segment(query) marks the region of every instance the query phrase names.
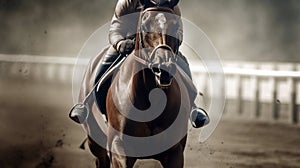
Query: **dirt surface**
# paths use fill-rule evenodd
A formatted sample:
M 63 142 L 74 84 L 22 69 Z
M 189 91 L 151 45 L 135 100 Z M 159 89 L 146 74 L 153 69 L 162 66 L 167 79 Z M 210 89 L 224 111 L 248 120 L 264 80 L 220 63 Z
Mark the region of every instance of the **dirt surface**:
M 84 138 L 85 134 L 81 126 L 75 124 L 68 119 L 68 111 L 72 104 L 71 86 L 41 82 L 33 84 L 29 81 L 18 82 L 6 81 L 0 81 L 0 131 L 1 135 L 0 142 L 0 168 L 9 168 L 50 168 L 54 167 L 63 168 L 69 168 L 94 167 L 94 159 L 88 150 L 82 150 L 78 148 Z M 194 129 L 189 130 L 188 142 L 185 152 L 185 167 L 190 168 L 196 168 L 200 167 L 209 168 L 300 168 L 300 127 L 282 123 L 268 122 L 240 119 L 230 119 L 226 114 L 209 140 L 204 143 L 198 142 L 200 130 Z M 149 161 L 140 161 L 136 163 L 135 168 L 156 168 L 160 167 L 159 163 L 151 160 Z

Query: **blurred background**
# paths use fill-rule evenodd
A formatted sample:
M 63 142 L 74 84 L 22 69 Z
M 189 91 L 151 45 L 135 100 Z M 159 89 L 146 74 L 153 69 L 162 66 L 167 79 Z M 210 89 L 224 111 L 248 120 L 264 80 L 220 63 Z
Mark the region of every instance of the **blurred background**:
M 186 149 L 185 167 L 240 168 L 251 168 L 255 167 L 270 168 L 299 168 L 300 162 L 299 93 L 300 47 L 300 0 L 182 0 L 180 4 L 182 16 L 191 21 L 204 31 L 216 47 L 223 61 L 226 79 L 226 85 L 225 90 L 227 98 L 224 114 L 219 125 L 207 142 L 199 143 L 199 137 L 200 130 L 190 128 L 188 143 Z M 95 30 L 111 20 L 117 0 L 68 0 L 0 0 L 0 145 L 0 167 L 33 167 L 37 168 L 66 167 L 94 167 L 94 159 L 88 150 L 82 150 L 77 147 L 86 136 L 82 128 L 68 119 L 69 109 L 73 106 L 72 87 L 72 75 L 76 57 L 85 42 Z M 191 61 L 195 83 L 208 107 L 210 106 L 211 85 L 209 76 L 199 68 L 203 65 Z M 139 162 L 135 167 L 160 167 L 158 163 L 151 162 Z
M 182 0 L 180 4 L 183 16 L 197 25 L 209 36 L 219 51 L 222 59 L 246 60 L 257 61 L 282 61 L 291 62 L 300 61 L 299 52 L 300 40 L 300 26 L 299 22 L 300 16 L 300 3 L 296 0 L 229 0 L 225 1 L 219 0 L 196 0 L 186 1 Z M 112 16 L 116 2 L 116 0 L 91 0 L 87 2 L 80 0 L 66 1 L 68 0 L 54 0 L 50 1 L 40 0 L 0 0 L 0 36 L 2 41 L 0 48 L 1 53 L 44 55 L 73 56 L 77 55 L 85 40 L 99 27 L 110 20 Z

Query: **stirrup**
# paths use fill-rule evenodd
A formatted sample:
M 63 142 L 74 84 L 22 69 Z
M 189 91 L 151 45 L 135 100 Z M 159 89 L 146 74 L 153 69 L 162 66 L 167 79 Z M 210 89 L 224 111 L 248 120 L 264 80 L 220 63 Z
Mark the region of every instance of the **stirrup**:
M 210 119 L 208 115 L 205 110 L 201 108 L 196 107 L 192 109 L 190 115 L 190 119 L 191 123 L 194 128 L 199 128 L 207 125 L 208 123 L 209 125 Z
M 83 124 L 87 119 L 89 113 L 88 108 L 85 104 L 83 104 L 79 103 L 79 104 L 74 105 L 72 109 L 70 110 L 69 117 L 71 119 L 75 122 L 79 124 Z

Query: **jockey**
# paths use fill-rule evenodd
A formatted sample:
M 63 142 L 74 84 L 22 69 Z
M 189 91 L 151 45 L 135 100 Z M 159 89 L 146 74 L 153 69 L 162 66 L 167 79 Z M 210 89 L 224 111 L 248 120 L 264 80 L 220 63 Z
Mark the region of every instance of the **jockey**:
M 123 55 L 129 54 L 133 51 L 135 43 L 133 34 L 134 36 L 137 31 L 138 17 L 136 17 L 136 24 L 125 25 L 124 21 L 121 20 L 121 16 L 137 12 L 140 12 L 142 6 L 146 7 L 151 6 L 162 6 L 173 7 L 176 15 L 181 16 L 180 10 L 177 4 L 179 0 L 118 0 L 113 18 L 112 19 L 109 32 L 109 41 L 111 45 L 108 50 L 106 54 L 102 59 L 100 68 L 98 69 L 97 80 L 103 75 L 113 62 L 117 59 L 120 54 Z M 191 93 L 190 96 L 192 103 L 193 101 L 190 116 L 190 120 L 193 127 L 198 128 L 202 127 L 208 124 L 210 120 L 206 112 L 201 108 L 197 107 L 195 103 L 194 103 L 197 93 Z M 178 64 L 192 80 L 190 69 L 186 58 L 179 52 L 179 56 L 183 59 L 177 59 L 181 61 Z M 182 22 L 180 19 L 179 38 L 181 43 L 183 38 Z M 75 121 L 76 115 L 78 116 L 81 114 L 77 114 L 71 118 Z M 133 19 L 131 17 L 130 21 L 131 23 Z M 133 31 L 131 32 L 125 32 L 127 31 Z M 127 35 L 131 33 L 129 37 Z

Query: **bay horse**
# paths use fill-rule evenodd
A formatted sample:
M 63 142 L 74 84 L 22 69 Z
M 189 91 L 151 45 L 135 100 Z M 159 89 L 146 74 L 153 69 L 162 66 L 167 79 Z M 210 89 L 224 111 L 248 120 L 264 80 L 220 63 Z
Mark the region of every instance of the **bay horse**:
M 187 129 L 189 112 L 191 108 L 188 89 L 185 86 L 185 80 L 186 76 L 178 64 L 179 43 L 178 37 L 176 37 L 179 27 L 179 16 L 175 15 L 173 9 L 166 7 L 150 7 L 141 11 L 136 38 L 135 50 L 129 55 L 114 76 L 106 97 L 107 123 L 107 128 L 105 132 L 102 128 L 105 122 L 99 115 L 99 111 L 93 102 L 90 102 L 89 106 L 92 112 L 89 116 L 85 125 L 87 131 L 92 134 L 96 133 L 103 143 L 107 144 L 106 148 L 96 142 L 90 135 L 88 139 L 90 150 L 97 159 L 96 163 L 97 167 L 129 168 L 134 166 L 137 159 L 148 159 L 150 158 L 158 160 L 164 168 L 182 168 L 184 164 L 184 152 L 187 136 Z M 92 61 L 85 75 L 84 81 L 85 83 L 80 94 L 82 98 L 92 89 L 93 81 L 100 57 L 100 56 Z M 100 128 L 94 127 L 100 123 Z

